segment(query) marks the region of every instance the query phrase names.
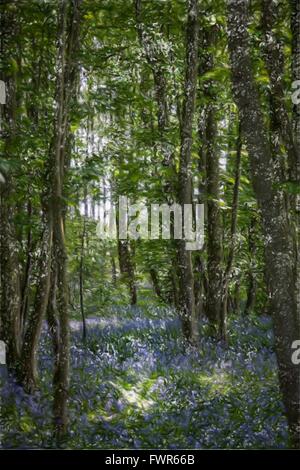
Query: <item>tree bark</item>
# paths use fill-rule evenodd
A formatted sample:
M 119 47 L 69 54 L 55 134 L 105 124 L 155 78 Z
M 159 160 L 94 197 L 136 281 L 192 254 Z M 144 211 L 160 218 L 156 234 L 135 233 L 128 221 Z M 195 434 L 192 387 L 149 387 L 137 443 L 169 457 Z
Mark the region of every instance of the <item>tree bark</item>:
M 296 180 L 296 168 L 299 157 L 299 150 L 294 139 L 292 124 L 286 108 L 283 79 L 284 71 L 284 61 L 283 46 L 275 35 L 274 30 L 279 20 L 279 5 L 273 0 L 262 0 L 262 27 L 264 35 L 264 58 L 270 81 L 270 93 L 272 118 L 274 131 L 278 132 L 278 137 L 286 148 L 288 162 L 284 165 L 284 159 L 280 158 L 280 148 L 273 157 L 278 159 L 277 165 L 281 167 L 282 174 L 285 174 L 288 167 L 288 174 L 285 175 L 286 179 L 295 182 Z M 272 135 L 272 140 L 276 141 L 276 136 Z
M 293 446 L 300 447 L 300 382 L 299 365 L 292 364 L 291 357 L 291 350 L 293 342 L 298 339 L 300 328 L 299 313 L 297 313 L 295 293 L 295 248 L 293 228 L 285 202 L 284 194 L 274 183 L 274 167 L 269 142 L 267 137 L 257 89 L 254 79 L 249 49 L 248 20 L 248 0 L 228 0 L 228 42 L 230 54 L 234 97 L 240 114 L 242 132 L 245 138 L 250 160 L 252 181 L 256 197 L 260 208 L 264 235 L 267 283 L 269 288 L 274 329 L 276 354 L 278 363 L 280 384 L 286 411 Z
M 219 203 L 220 197 L 219 164 L 219 159 L 215 151 L 216 127 L 214 106 L 211 104 L 208 108 L 206 126 L 206 137 L 207 143 L 206 154 L 207 170 L 206 168 L 207 180 L 207 186 L 206 190 L 207 196 L 207 266 L 208 286 L 206 307 L 207 309 L 207 315 L 211 325 L 215 328 L 220 324 L 221 309 L 222 301 L 222 261 L 223 257 L 222 236 L 222 223 Z
M 117 283 L 117 270 L 115 258 L 113 254 L 111 252 L 110 256 L 111 264 L 111 274 L 113 286 L 116 287 Z
M 67 409 L 67 404 L 69 384 L 69 331 L 67 269 L 67 255 L 65 241 L 65 220 L 64 186 L 65 174 L 69 164 L 69 159 L 66 150 L 70 143 L 69 117 L 71 105 L 75 101 L 78 70 L 77 54 L 79 47 L 80 15 L 81 0 L 62 0 L 59 4 L 58 29 L 58 44 L 56 98 L 57 103 L 54 130 L 54 141 L 52 157 L 52 167 L 53 189 L 51 197 L 51 208 L 53 216 L 53 252 L 57 272 L 56 301 L 58 317 L 59 333 L 58 348 L 55 360 L 55 366 L 53 379 L 54 391 L 54 399 L 53 406 L 55 434 L 59 446 L 67 431 L 68 420 Z
M 155 294 L 156 294 L 158 298 L 159 298 L 163 301 L 165 301 L 164 297 L 162 294 L 162 292 L 160 286 L 158 274 L 156 269 L 152 268 L 149 271 Z
M 291 8 L 291 20 L 292 42 L 292 81 L 300 81 L 300 4 L 298 0 L 290 0 Z M 294 104 L 293 109 L 292 124 L 294 137 L 298 151 L 295 172 L 296 183 L 299 184 L 300 178 L 300 103 Z M 296 224 L 298 237 L 297 240 L 296 269 L 296 288 L 297 310 L 300 313 L 300 243 L 299 238 L 300 216 L 300 195 L 297 193 L 296 202 Z
M 205 191 L 207 228 L 207 281 L 206 304 L 206 314 L 214 333 L 220 324 L 222 303 L 222 264 L 223 258 L 222 235 L 222 224 L 221 213 L 219 204 L 220 196 L 220 165 L 218 152 L 216 150 L 217 127 L 216 108 L 216 97 L 213 88 L 213 84 L 212 80 L 208 80 L 203 88 L 203 94 L 207 101 L 207 105 L 205 106 L 203 120 L 203 147 L 202 152 L 205 163 L 205 185 L 202 190 Z M 217 32 L 214 26 L 203 31 L 204 48 L 216 47 L 216 36 Z M 212 54 L 210 52 L 203 55 L 200 73 L 206 73 L 212 71 L 214 66 Z
M 130 248 L 130 244 L 128 240 L 118 240 L 118 250 L 120 270 L 121 273 L 128 283 L 130 296 L 130 301 L 131 305 L 136 305 L 137 301 L 137 292 L 135 278 L 134 268 L 132 256 L 132 252 Z
M 49 297 L 50 287 L 50 277 L 51 255 L 53 235 L 53 227 L 51 215 L 44 223 L 44 227 L 41 245 L 41 254 L 39 258 L 39 269 L 38 267 L 39 276 L 33 309 L 30 310 L 25 332 L 21 356 L 20 364 L 18 368 L 18 377 L 24 388 L 28 393 L 32 393 L 37 388 L 37 355 L 38 343 L 40 336 L 42 325 L 42 321 L 46 312 Z
M 87 333 L 86 322 L 84 306 L 84 272 L 83 274 L 84 268 L 84 247 L 86 235 L 86 223 L 85 216 L 84 216 L 82 232 L 81 237 L 80 261 L 79 270 L 79 288 L 80 304 L 80 308 L 82 320 L 82 337 L 83 341 L 86 341 Z
M 27 215 L 29 223 L 29 227 L 27 233 L 26 259 L 24 271 L 22 278 L 21 299 L 21 311 L 20 318 L 21 336 L 23 339 L 24 331 L 25 333 L 26 322 L 28 314 L 29 304 L 30 282 L 32 267 L 33 248 L 32 235 L 31 219 L 32 211 L 32 205 L 30 200 L 27 205 Z
M 14 177 L 11 170 L 5 175 L 5 181 L 0 182 L 0 241 L 1 291 L 0 324 L 1 339 L 7 344 L 7 363 L 9 368 L 15 367 L 19 358 L 20 350 L 20 338 L 21 292 L 20 274 L 18 257 L 19 251 L 14 225 L 15 205 L 13 201 L 15 190 Z M 11 10 L 2 12 L 1 17 L 1 56 L 7 73 L 2 72 L 1 77 L 6 87 L 6 102 L 3 106 L 3 128 L 1 132 L 4 143 L 4 155 L 8 162 L 15 158 L 17 131 L 17 90 L 16 73 L 9 64 L 11 56 L 14 52 L 11 47 L 15 40 L 17 32 L 16 5 L 13 5 Z
M 245 316 L 246 315 L 253 312 L 255 305 L 257 285 L 254 269 L 253 262 L 255 262 L 256 250 L 255 234 L 256 220 L 254 215 L 251 215 L 250 223 L 248 231 L 248 248 L 250 259 L 250 263 L 248 275 L 247 297 L 244 312 Z
M 229 250 L 226 267 L 223 276 L 223 285 L 222 302 L 221 315 L 219 329 L 219 334 L 221 339 L 226 340 L 226 321 L 228 306 L 228 293 L 230 277 L 236 249 L 237 223 L 238 212 L 239 190 L 241 171 L 241 154 L 242 148 L 241 129 L 239 124 L 238 135 L 236 145 L 236 157 L 235 172 L 233 194 L 231 217 L 230 239 Z
M 192 204 L 192 170 L 191 166 L 192 134 L 192 129 L 195 105 L 197 78 L 198 52 L 198 9 L 197 0 L 188 0 L 187 4 L 188 10 L 187 24 L 186 53 L 186 68 L 184 88 L 184 96 L 182 108 L 181 131 L 181 141 L 179 171 L 179 201 L 183 209 L 185 204 Z M 195 309 L 193 269 L 191 251 L 186 250 L 186 244 L 185 240 L 178 240 L 179 304 L 179 309 L 182 321 L 183 332 L 188 340 L 193 344 L 197 343 L 199 334 L 198 321 Z
M 168 114 L 167 91 L 167 85 L 163 68 L 157 53 L 157 48 L 148 34 L 142 21 L 142 0 L 135 0 L 135 6 L 137 30 L 140 43 L 143 48 L 146 59 L 151 69 L 153 75 L 155 90 L 155 96 L 158 108 L 157 117 L 158 127 L 162 138 L 169 121 Z M 167 161 L 169 156 L 165 155 Z

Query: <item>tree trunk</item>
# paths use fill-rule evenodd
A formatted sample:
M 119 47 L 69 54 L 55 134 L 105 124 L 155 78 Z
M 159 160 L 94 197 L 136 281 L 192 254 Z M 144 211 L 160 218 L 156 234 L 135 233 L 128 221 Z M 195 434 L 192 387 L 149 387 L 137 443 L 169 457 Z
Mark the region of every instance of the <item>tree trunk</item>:
M 226 340 L 226 321 L 228 306 L 228 294 L 229 284 L 236 247 L 237 223 L 240 179 L 241 173 L 241 153 L 242 149 L 241 130 L 239 125 L 236 147 L 236 153 L 235 176 L 234 182 L 232 206 L 229 250 L 226 267 L 223 276 L 223 287 L 222 300 L 221 315 L 219 329 L 219 334 L 221 339 Z
M 207 219 L 207 280 L 206 313 L 213 331 L 215 332 L 220 323 L 222 302 L 222 262 L 223 258 L 222 237 L 222 221 L 219 204 L 220 194 L 220 185 L 219 156 L 216 150 L 217 126 L 216 107 L 215 102 L 216 98 L 211 90 L 213 86 L 212 80 L 208 80 L 203 88 L 203 94 L 208 103 L 205 108 L 203 115 L 203 147 L 202 152 L 205 163 L 205 186 L 201 189 L 205 192 Z M 217 32 L 214 26 L 203 31 L 203 43 L 205 50 L 216 46 L 216 36 Z M 206 73 L 212 71 L 214 67 L 212 52 L 204 54 L 202 61 L 200 73 Z
M 82 338 L 85 342 L 87 335 L 86 320 L 85 316 L 84 305 L 84 272 L 83 274 L 84 268 L 84 247 L 86 235 L 86 222 L 85 217 L 84 215 L 83 227 L 81 237 L 80 261 L 79 270 L 79 288 L 80 304 L 80 308 L 82 320 Z
M 58 350 L 55 360 L 55 367 L 53 380 L 54 390 L 54 399 L 53 406 L 55 434 L 59 446 L 67 431 L 68 420 L 67 411 L 67 403 L 69 384 L 69 329 L 68 306 L 67 263 L 67 255 L 65 243 L 65 218 L 64 187 L 65 173 L 71 159 L 67 158 L 66 150 L 70 142 L 69 116 L 71 103 L 75 101 L 78 70 L 77 54 L 79 47 L 80 9 L 81 0 L 62 0 L 59 4 L 58 31 L 58 44 L 56 98 L 57 103 L 54 130 L 54 142 L 52 156 L 52 173 L 53 189 L 51 199 L 51 208 L 53 216 L 53 252 L 57 273 L 56 300 L 59 330 Z
M 300 81 L 300 4 L 298 0 L 290 0 L 291 6 L 291 19 L 292 41 L 292 81 Z M 300 103 L 293 105 L 293 112 L 292 121 L 293 131 L 296 147 L 298 151 L 295 172 L 296 183 L 299 184 L 300 178 Z M 299 238 L 300 216 L 300 196 L 298 193 L 296 200 L 296 224 L 298 236 L 297 243 L 296 272 L 296 288 L 297 310 L 300 313 L 300 245 Z
M 111 270 L 112 282 L 114 286 L 115 287 L 116 287 L 117 281 L 117 270 L 115 258 L 112 253 L 111 255 L 110 253 L 111 265 Z
M 192 129 L 195 105 L 197 77 L 198 51 L 198 9 L 197 0 L 188 0 L 187 4 L 188 8 L 187 29 L 186 60 L 186 68 L 184 88 L 184 96 L 182 108 L 180 161 L 179 172 L 179 201 L 183 209 L 185 204 L 192 204 L 192 174 L 191 161 L 192 139 Z M 182 321 L 183 331 L 187 339 L 193 344 L 197 343 L 199 334 L 198 321 L 195 308 L 194 289 L 194 281 L 191 251 L 186 250 L 186 240 L 178 240 L 179 304 L 179 309 Z
M 15 181 L 10 169 L 10 174 L 5 174 L 5 181 L 0 181 L 0 195 L 1 199 L 0 212 L 0 252 L 1 278 L 0 337 L 7 345 L 7 363 L 9 368 L 15 367 L 20 354 L 20 340 L 21 290 L 19 264 L 19 249 L 14 226 L 15 206 L 13 201 L 15 189 L 14 190 Z M 4 155 L 8 162 L 15 158 L 17 130 L 17 114 L 16 73 L 9 65 L 13 54 L 11 46 L 16 38 L 17 24 L 15 13 L 16 6 L 9 11 L 4 11 L 1 15 L 1 54 L 4 67 L 11 72 L 1 72 L 1 78 L 4 82 L 6 87 L 6 103 L 3 107 L 4 109 L 2 123 L 4 128 L 1 132 L 4 143 L 3 148 Z
M 277 165 L 281 167 L 282 174 L 286 174 L 286 166 L 289 170 L 285 177 L 286 179 L 295 182 L 296 180 L 296 166 L 299 159 L 299 149 L 294 139 L 292 125 L 286 108 L 284 86 L 282 77 L 284 76 L 284 62 L 283 45 L 278 39 L 274 31 L 279 20 L 279 5 L 273 0 L 262 0 L 262 29 L 264 33 L 264 58 L 270 81 L 270 95 L 271 101 L 272 125 L 274 131 L 278 133 L 278 140 L 272 132 L 272 138 L 273 142 L 281 141 L 286 148 L 287 156 L 287 161 L 284 166 L 284 160 L 280 154 L 280 147 L 275 153 L 274 158 L 277 158 Z
M 120 271 L 123 276 L 128 284 L 129 288 L 130 298 L 131 305 L 136 305 L 137 301 L 137 295 L 135 279 L 134 269 L 131 251 L 130 249 L 130 245 L 128 240 L 118 240 L 118 255 L 119 259 Z
M 56 259 L 52 249 L 51 262 L 50 288 L 46 316 L 49 330 L 52 340 L 53 354 L 55 359 L 57 357 L 59 345 L 59 329 L 57 307 L 57 298 L 56 294 L 57 278 L 57 272 Z
M 228 0 L 228 40 L 231 63 L 234 98 L 239 109 L 242 131 L 245 138 L 250 159 L 252 182 L 261 213 L 265 247 L 266 271 L 274 327 L 275 345 L 279 370 L 279 377 L 293 446 L 300 447 L 300 382 L 299 365 L 293 364 L 291 360 L 292 344 L 299 336 L 300 327 L 299 314 L 296 307 L 295 288 L 295 248 L 293 228 L 285 202 L 284 193 L 274 184 L 274 167 L 270 148 L 266 133 L 257 89 L 254 79 L 249 48 L 249 36 L 247 31 L 248 21 L 248 0 Z
M 248 248 L 250 259 L 250 264 L 248 276 L 247 297 L 244 313 L 246 315 L 250 313 L 254 310 L 255 305 L 257 284 L 255 276 L 253 262 L 255 259 L 256 251 L 255 234 L 256 220 L 254 215 L 251 215 L 250 223 L 248 231 Z
M 207 179 L 206 170 L 207 166 L 206 157 L 206 150 L 207 146 L 206 137 L 206 121 L 207 107 L 206 105 L 200 113 L 198 125 L 198 136 L 200 143 L 198 154 L 198 168 L 199 178 L 198 189 L 199 193 L 198 198 L 198 203 L 204 205 L 204 220 L 207 221 L 207 196 L 206 191 Z M 205 244 L 201 250 L 196 252 L 194 255 L 194 275 L 195 281 L 194 285 L 195 299 L 195 306 L 198 317 L 200 317 L 206 312 L 206 302 L 208 285 L 205 261 L 204 255 L 206 248 Z M 206 61 L 204 63 L 204 69 L 200 72 L 205 74 Z M 204 49 L 204 41 L 201 48 Z
M 51 257 L 53 230 L 51 215 L 48 220 L 44 222 L 44 228 L 41 245 L 41 254 L 39 258 L 39 266 L 38 268 L 39 276 L 33 309 L 30 310 L 25 332 L 23 345 L 21 355 L 20 365 L 18 368 L 18 377 L 27 392 L 31 393 L 37 388 L 37 356 L 38 342 L 40 337 L 42 322 L 46 312 L 49 296 L 50 289 Z
M 157 270 L 153 268 L 152 267 L 149 271 L 155 294 L 156 294 L 158 298 L 159 298 L 163 301 L 165 301 L 161 291 Z
M 207 299 L 206 305 L 208 318 L 213 328 L 216 328 L 220 323 L 222 296 L 222 260 L 223 256 L 222 239 L 222 222 L 219 204 L 220 196 L 219 167 L 219 159 L 215 151 L 216 127 L 214 105 L 210 105 L 207 112 L 206 131 L 206 138 L 207 142 L 206 157 L 207 167 L 206 171 L 207 177 L 207 269 L 208 284 Z
M 142 21 L 142 0 L 135 0 L 135 6 L 137 30 L 140 43 L 143 48 L 146 59 L 151 69 L 153 75 L 155 90 L 155 97 L 157 104 L 158 111 L 157 112 L 157 116 L 158 128 L 161 134 L 162 139 L 164 139 L 164 134 L 169 121 L 168 114 L 167 91 L 167 85 L 164 72 L 161 63 L 160 58 L 157 53 L 157 48 L 153 41 L 149 36 Z M 167 162 L 169 161 L 168 155 L 166 153 L 166 146 L 163 144 L 164 155 Z
M 27 205 L 27 215 L 29 223 L 29 226 L 27 234 L 26 261 L 24 272 L 22 278 L 21 301 L 21 313 L 20 317 L 21 335 L 23 339 L 23 337 L 25 330 L 28 313 L 29 304 L 30 282 L 32 266 L 33 247 L 32 244 L 32 231 L 31 224 L 32 206 L 30 200 Z

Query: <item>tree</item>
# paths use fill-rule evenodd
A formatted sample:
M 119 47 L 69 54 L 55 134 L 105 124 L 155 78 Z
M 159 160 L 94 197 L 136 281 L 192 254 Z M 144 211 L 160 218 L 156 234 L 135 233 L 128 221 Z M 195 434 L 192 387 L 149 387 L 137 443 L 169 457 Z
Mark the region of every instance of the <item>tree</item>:
M 248 2 L 244 0 L 229 1 L 228 8 L 228 43 L 230 52 L 233 88 L 234 97 L 239 111 L 242 133 L 245 139 L 251 165 L 252 182 L 261 213 L 265 244 L 266 272 L 269 293 L 271 300 L 271 308 L 273 319 L 276 351 L 279 369 L 279 377 L 293 444 L 296 448 L 300 446 L 299 435 L 300 412 L 299 403 L 300 390 L 299 367 L 293 364 L 291 360 L 291 346 L 297 338 L 300 326 L 296 305 L 295 292 L 295 248 L 293 228 L 285 200 L 285 193 L 276 185 L 273 159 L 269 142 L 267 138 L 257 87 L 254 80 L 251 59 L 249 53 L 249 36 L 247 31 L 248 19 Z
M 182 208 L 186 204 L 192 204 L 192 171 L 191 167 L 192 135 L 192 130 L 196 95 L 198 52 L 198 9 L 197 0 L 188 0 L 188 5 L 186 33 L 186 67 L 184 87 L 184 97 L 182 106 L 181 129 L 181 138 L 179 172 L 179 201 Z M 198 320 L 195 309 L 194 286 L 193 269 L 191 252 L 186 249 L 186 242 L 183 240 L 178 240 L 178 262 L 179 284 L 179 308 L 182 320 L 183 330 L 186 336 L 193 344 L 197 343 L 199 333 L 198 326 Z
M 1 199 L 0 212 L 1 221 L 0 228 L 0 238 L 1 244 L 0 248 L 1 268 L 1 294 L 0 318 L 1 336 L 7 345 L 7 359 L 9 367 L 15 367 L 20 353 L 21 309 L 21 283 L 18 259 L 19 253 L 14 220 L 16 212 L 14 197 L 16 189 L 15 177 L 9 171 L 0 186 L 0 195 Z M 5 84 L 6 90 L 6 102 L 4 106 L 3 121 L 1 125 L 3 129 L 2 134 L 3 142 L 1 148 L 1 153 L 11 168 L 16 157 L 17 131 L 17 83 L 15 63 L 10 62 L 9 51 L 12 49 L 16 58 L 16 45 L 18 33 L 18 24 L 16 16 L 16 6 L 13 2 L 9 11 L 1 12 L 1 30 L 6 34 L 1 36 L 1 53 L 6 69 L 1 68 L 1 78 Z
M 58 21 L 58 39 L 59 43 L 57 63 L 57 92 L 56 96 L 57 108 L 54 127 L 55 131 L 52 152 L 52 192 L 50 198 L 50 212 L 53 218 L 53 250 L 57 272 L 57 283 L 56 287 L 59 328 L 59 339 L 57 355 L 55 359 L 54 383 L 54 418 L 56 434 L 58 441 L 65 435 L 68 423 L 67 410 L 67 404 L 69 381 L 69 337 L 67 269 L 67 256 L 65 240 L 65 218 L 64 187 L 65 172 L 69 164 L 69 159 L 67 153 L 70 143 L 70 108 L 73 101 L 77 83 L 78 71 L 78 55 L 81 0 L 76 0 L 71 3 L 65 0 L 60 5 Z

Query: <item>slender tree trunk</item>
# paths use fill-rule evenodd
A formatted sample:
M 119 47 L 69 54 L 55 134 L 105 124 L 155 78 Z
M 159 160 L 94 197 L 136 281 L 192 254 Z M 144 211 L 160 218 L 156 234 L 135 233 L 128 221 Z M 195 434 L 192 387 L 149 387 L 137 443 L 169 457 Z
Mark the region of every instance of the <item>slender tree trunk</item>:
M 203 88 L 203 94 L 208 103 L 205 107 L 203 114 L 203 128 L 202 133 L 203 145 L 202 152 L 205 165 L 205 169 L 201 170 L 205 173 L 205 179 L 202 190 L 205 194 L 206 203 L 207 235 L 207 278 L 206 313 L 213 331 L 215 331 L 220 324 L 222 303 L 222 262 L 223 258 L 222 235 L 222 221 L 219 203 L 220 197 L 220 169 L 219 156 L 216 150 L 217 127 L 216 106 L 216 97 L 213 92 L 213 84 L 212 80 L 208 80 Z M 214 26 L 202 31 L 203 38 L 204 50 L 214 47 L 216 47 L 216 38 L 217 32 Z M 212 71 L 214 67 L 212 52 L 208 52 L 202 57 L 200 73 L 206 73 Z
M 39 266 L 38 268 L 39 276 L 33 309 L 30 310 L 25 332 L 21 356 L 20 365 L 18 369 L 18 377 L 27 392 L 31 393 L 37 388 L 37 355 L 38 343 L 40 336 L 43 319 L 45 315 L 48 303 L 50 289 L 51 257 L 52 243 L 53 235 L 52 231 L 53 227 L 51 217 L 44 224 L 41 246 L 41 254 L 39 258 Z
M 207 165 L 206 156 L 206 151 L 207 146 L 206 137 L 206 117 L 207 107 L 205 106 L 203 110 L 201 110 L 198 123 L 198 136 L 200 143 L 198 154 L 198 168 L 199 178 L 198 189 L 199 193 L 198 198 L 198 203 L 204 205 L 204 221 L 207 221 L 207 197 L 206 190 L 207 180 L 206 169 Z M 208 285 L 204 255 L 206 248 L 205 244 L 201 251 L 197 251 L 194 255 L 194 272 L 195 282 L 194 286 L 195 298 L 195 305 L 198 317 L 202 316 L 206 310 L 206 300 Z M 203 50 L 205 47 L 204 40 L 202 44 Z M 205 73 L 206 70 L 201 70 L 201 73 Z
M 249 48 L 249 36 L 247 31 L 248 21 L 248 0 L 228 0 L 228 41 L 231 61 L 233 88 L 234 97 L 240 114 L 242 132 L 245 137 L 250 160 L 252 181 L 257 200 L 260 208 L 264 235 L 267 283 L 269 290 L 274 329 L 276 354 L 278 362 L 280 383 L 292 440 L 293 446 L 300 447 L 300 382 L 299 365 L 292 364 L 291 355 L 293 342 L 299 339 L 300 321 L 296 306 L 295 290 L 295 248 L 293 228 L 285 202 L 284 194 L 274 183 L 274 168 L 271 151 L 267 137 L 257 89 L 254 79 Z
M 116 287 L 117 281 L 117 270 L 115 258 L 111 253 L 111 268 L 112 282 L 115 287 Z
M 52 343 L 53 351 L 54 358 L 56 358 L 58 354 L 59 342 L 59 329 L 57 307 L 57 298 L 56 294 L 57 278 L 57 272 L 56 259 L 52 249 L 51 260 L 50 289 L 49 293 L 49 297 L 46 314 L 47 321 L 50 334 L 52 339 Z
M 254 215 L 252 215 L 250 221 L 248 232 L 248 248 L 250 259 L 250 264 L 248 276 L 247 297 L 244 312 L 245 316 L 250 313 L 254 310 L 255 305 L 257 284 L 254 271 L 255 267 L 252 265 L 255 261 L 256 251 L 255 234 L 256 220 Z
M 192 172 L 191 163 L 192 137 L 192 130 L 195 104 L 197 77 L 198 51 L 198 9 L 197 0 L 188 0 L 187 5 L 188 8 L 186 48 L 186 68 L 184 90 L 184 96 L 182 109 L 181 130 L 180 165 L 179 172 L 179 201 L 183 209 L 185 204 L 192 204 Z M 179 308 L 182 321 L 183 331 L 186 337 L 191 343 L 196 344 L 199 336 L 198 320 L 195 309 L 193 269 L 191 251 L 186 250 L 186 244 L 185 240 L 178 240 L 179 304 Z
M 65 173 L 70 161 L 66 151 L 70 143 L 69 117 L 70 107 L 76 95 L 78 68 L 77 56 L 79 45 L 80 13 L 81 0 L 61 0 L 59 4 L 58 31 L 58 41 L 56 107 L 54 144 L 52 157 L 53 161 L 52 169 L 53 189 L 51 200 L 51 206 L 53 217 L 53 251 L 55 262 L 57 279 L 56 294 L 56 301 L 58 317 L 59 331 L 58 349 L 56 357 L 53 381 L 54 389 L 54 399 L 53 406 L 55 433 L 58 445 L 67 432 L 68 419 L 67 406 L 69 383 L 69 333 L 67 267 L 67 255 L 65 241 L 65 220 L 64 185 Z
M 129 240 L 123 240 L 118 238 L 118 257 L 120 269 L 121 277 L 126 280 L 129 288 L 130 300 L 131 305 L 137 305 L 137 290 L 135 278 L 135 274 L 133 246 Z M 116 220 L 117 234 L 119 237 L 119 224 L 118 213 L 116 213 Z
M 175 267 L 172 267 L 169 272 L 169 277 L 171 285 L 171 292 L 170 301 L 174 306 L 177 309 L 179 309 L 179 295 L 178 280 L 178 276 L 177 276 L 175 271 Z
M 206 130 L 206 137 L 207 143 L 206 154 L 207 170 L 206 168 L 207 180 L 207 187 L 206 191 L 207 195 L 207 271 L 208 283 L 207 300 L 206 305 L 208 318 L 213 328 L 216 328 L 220 323 L 222 300 L 222 261 L 223 257 L 222 238 L 222 222 L 219 204 L 220 196 L 219 165 L 219 159 L 216 153 L 215 148 L 216 131 L 215 112 L 213 105 L 209 105 L 207 113 Z
M 136 305 L 137 301 L 137 293 L 135 279 L 134 268 L 132 258 L 132 254 L 130 249 L 130 245 L 128 240 L 118 240 L 118 255 L 119 259 L 120 271 L 123 276 L 126 280 L 128 284 L 129 288 L 130 298 L 131 305 Z
M 239 279 L 237 279 L 235 283 L 235 287 L 233 295 L 234 301 L 233 306 L 234 304 L 234 310 L 237 315 L 240 315 L 240 306 L 241 302 L 240 297 L 241 283 Z
M 248 282 L 247 293 L 247 298 L 245 306 L 244 314 L 247 315 L 252 312 L 253 312 L 255 306 L 256 294 L 256 282 L 252 273 L 250 273 Z
M 135 0 L 135 6 L 137 29 L 139 40 L 144 52 L 147 61 L 151 69 L 153 75 L 155 90 L 155 97 L 158 109 L 157 114 L 158 129 L 160 130 L 162 140 L 164 140 L 164 134 L 169 123 L 167 95 L 167 85 L 164 72 L 160 58 L 157 53 L 157 48 L 150 36 L 148 35 L 145 27 L 142 21 L 142 0 Z M 169 162 L 169 158 L 166 154 L 167 149 L 163 141 L 163 149 L 166 161 Z
M 86 233 L 86 221 L 84 216 L 83 227 L 81 237 L 80 263 L 79 268 L 79 288 L 80 304 L 80 308 L 82 320 L 82 338 L 85 342 L 87 335 L 86 320 L 85 316 L 84 305 L 84 272 L 83 274 L 84 268 L 84 248 Z
M 164 301 L 164 297 L 162 294 L 160 286 L 158 274 L 156 269 L 152 268 L 149 271 L 155 294 L 157 295 L 157 297 Z
M 21 332 L 21 336 L 23 337 L 25 330 L 28 313 L 29 304 L 30 282 L 31 273 L 32 267 L 32 257 L 33 253 L 32 238 L 31 218 L 32 212 L 32 206 L 30 200 L 27 206 L 27 215 L 30 225 L 28 229 L 27 236 L 27 245 L 26 262 L 23 276 L 21 294 L 21 313 L 20 318 Z
M 228 307 L 228 294 L 229 284 L 236 247 L 237 223 L 238 210 L 239 190 L 241 171 L 241 153 L 242 149 L 241 130 L 239 125 L 237 142 L 236 145 L 236 159 L 234 183 L 233 194 L 231 218 L 230 239 L 229 250 L 226 267 L 223 276 L 223 292 L 221 314 L 219 329 L 220 338 L 226 341 L 226 319 Z

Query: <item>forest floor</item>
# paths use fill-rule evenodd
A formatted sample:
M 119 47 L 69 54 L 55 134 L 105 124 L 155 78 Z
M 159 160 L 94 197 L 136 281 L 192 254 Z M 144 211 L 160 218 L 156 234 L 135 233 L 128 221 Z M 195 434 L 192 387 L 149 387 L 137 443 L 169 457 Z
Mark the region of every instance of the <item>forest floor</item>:
M 230 318 L 229 323 L 229 342 L 227 348 L 206 335 L 207 325 L 202 323 L 199 349 L 188 347 L 181 335 L 179 321 L 171 309 L 150 306 L 139 308 L 118 307 L 107 312 L 105 318 L 93 318 L 88 321 L 88 338 L 85 346 L 81 340 L 80 322 L 71 321 L 71 383 L 69 404 L 70 416 L 70 434 L 65 444 L 69 448 L 287 448 L 287 427 L 280 398 L 270 319 L 266 317 Z M 51 382 L 52 366 L 51 343 L 48 333 L 44 331 L 40 353 L 40 390 L 33 396 L 26 395 L 20 387 L 10 381 L 2 389 L 2 446 L 6 448 L 52 447 L 51 407 L 52 387 Z

